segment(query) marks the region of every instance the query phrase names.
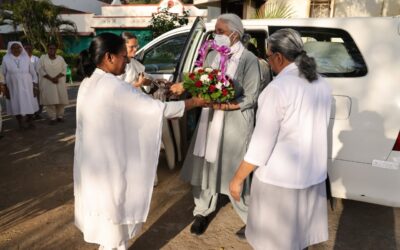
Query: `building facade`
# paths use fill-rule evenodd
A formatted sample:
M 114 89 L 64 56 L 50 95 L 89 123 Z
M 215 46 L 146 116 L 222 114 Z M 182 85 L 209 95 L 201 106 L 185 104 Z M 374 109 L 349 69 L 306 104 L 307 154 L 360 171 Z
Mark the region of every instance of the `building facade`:
M 120 1 L 116 0 L 109 4 L 102 1 L 92 0 L 52 0 L 52 3 L 62 8 L 61 19 L 73 21 L 76 25 L 77 29 L 77 37 L 64 37 L 64 42 L 66 53 L 78 53 L 88 47 L 94 35 L 104 32 L 110 32 L 120 35 L 123 31 L 128 31 L 134 33 L 138 37 L 140 45 L 144 45 L 152 39 L 151 32 L 148 27 L 153 14 L 164 8 L 169 8 L 169 12 L 175 13 L 182 16 L 184 11 L 188 11 L 189 15 L 188 19 L 189 23 L 193 22 L 198 15 L 207 19 L 207 9 L 200 9 L 194 5 L 190 4 L 183 4 L 178 0 L 163 0 L 158 4 L 124 4 Z M 11 25 L 0 26 L 0 49 L 5 49 L 8 41 L 16 39 L 21 30 L 15 30 Z
M 294 13 L 293 17 L 303 18 L 314 17 L 356 17 L 389 16 L 395 16 L 400 15 L 400 0 L 267 0 L 193 0 L 194 5 L 205 8 L 209 10 L 208 20 L 215 18 L 222 13 L 235 13 L 245 19 L 249 19 L 254 18 L 257 8 L 266 2 L 272 2 L 287 3 L 292 9 Z

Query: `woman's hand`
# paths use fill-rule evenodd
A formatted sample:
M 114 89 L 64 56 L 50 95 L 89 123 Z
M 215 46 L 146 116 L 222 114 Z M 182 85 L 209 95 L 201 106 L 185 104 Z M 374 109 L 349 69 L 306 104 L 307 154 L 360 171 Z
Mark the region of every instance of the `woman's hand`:
M 183 84 L 181 81 L 180 83 L 176 83 L 172 85 L 171 84 L 170 91 L 171 93 L 175 95 L 179 95 L 183 94 L 185 90 L 183 86 Z
M 239 201 L 240 201 L 241 194 L 243 186 L 243 182 L 239 179 L 237 178 L 233 178 L 230 183 L 229 187 L 230 193 L 234 200 Z

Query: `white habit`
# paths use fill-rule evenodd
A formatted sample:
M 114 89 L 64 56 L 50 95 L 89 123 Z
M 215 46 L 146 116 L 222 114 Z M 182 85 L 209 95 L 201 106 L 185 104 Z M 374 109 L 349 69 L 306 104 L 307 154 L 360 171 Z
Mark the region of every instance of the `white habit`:
M 75 148 L 74 169 L 75 221 L 77 227 L 83 232 L 85 241 L 99 244 L 108 248 L 116 248 L 135 235 L 147 218 L 159 156 L 163 116 L 171 118 L 182 116 L 184 111 L 184 101 L 163 103 L 150 97 L 109 73 L 96 69 L 90 78 L 86 78 L 81 84 L 77 99 L 77 123 Z
M 324 241 L 328 239 L 327 211 L 326 203 L 325 180 L 327 176 L 327 131 L 330 119 L 331 99 L 331 89 L 325 80 L 320 77 L 311 83 L 304 78 L 299 76 L 299 68 L 292 62 L 282 70 L 260 95 L 258 101 L 258 109 L 255 128 L 244 160 L 258 167 L 255 171 L 252 186 L 246 232 L 246 237 L 249 243 L 256 249 L 303 249 L 310 245 Z
M 7 54 L 3 58 L 2 67 L 2 73 L 3 73 L 5 82 L 9 90 L 10 98 L 6 100 L 7 112 L 10 115 L 22 115 L 33 114 L 39 109 L 38 104 L 33 94 L 33 84 L 38 82 L 36 72 L 26 52 L 23 48 L 21 42 L 9 42 L 8 45 Z M 14 44 L 20 44 L 22 52 L 17 58 L 11 52 L 11 46 Z

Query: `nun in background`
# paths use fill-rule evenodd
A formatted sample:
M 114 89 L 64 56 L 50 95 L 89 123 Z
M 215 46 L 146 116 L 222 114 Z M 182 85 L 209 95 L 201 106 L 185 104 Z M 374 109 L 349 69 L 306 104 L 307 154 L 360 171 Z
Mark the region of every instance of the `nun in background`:
M 37 74 L 32 64 L 31 64 L 29 56 L 23 48 L 21 43 L 17 41 L 13 41 L 8 43 L 7 53 L 3 58 L 1 69 L 4 76 L 4 80 L 8 91 L 6 103 L 7 111 L 8 115 L 15 115 L 20 129 L 34 128 L 33 119 L 33 115 L 39 108 L 38 103 L 34 95 L 34 88 L 38 81 Z

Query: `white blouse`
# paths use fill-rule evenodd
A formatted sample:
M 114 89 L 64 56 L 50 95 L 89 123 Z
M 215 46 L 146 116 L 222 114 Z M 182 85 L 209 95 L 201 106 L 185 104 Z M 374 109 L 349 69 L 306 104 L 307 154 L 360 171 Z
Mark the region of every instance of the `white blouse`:
M 331 88 L 325 80 L 320 77 L 310 84 L 304 77 L 299 77 L 298 67 L 293 63 L 283 69 L 277 76 L 264 90 L 259 96 L 256 126 L 247 152 L 244 158 L 246 162 L 258 166 L 255 172 L 256 177 L 262 182 L 286 188 L 302 189 L 324 181 L 327 176 L 327 130 L 330 118 L 331 102 Z

